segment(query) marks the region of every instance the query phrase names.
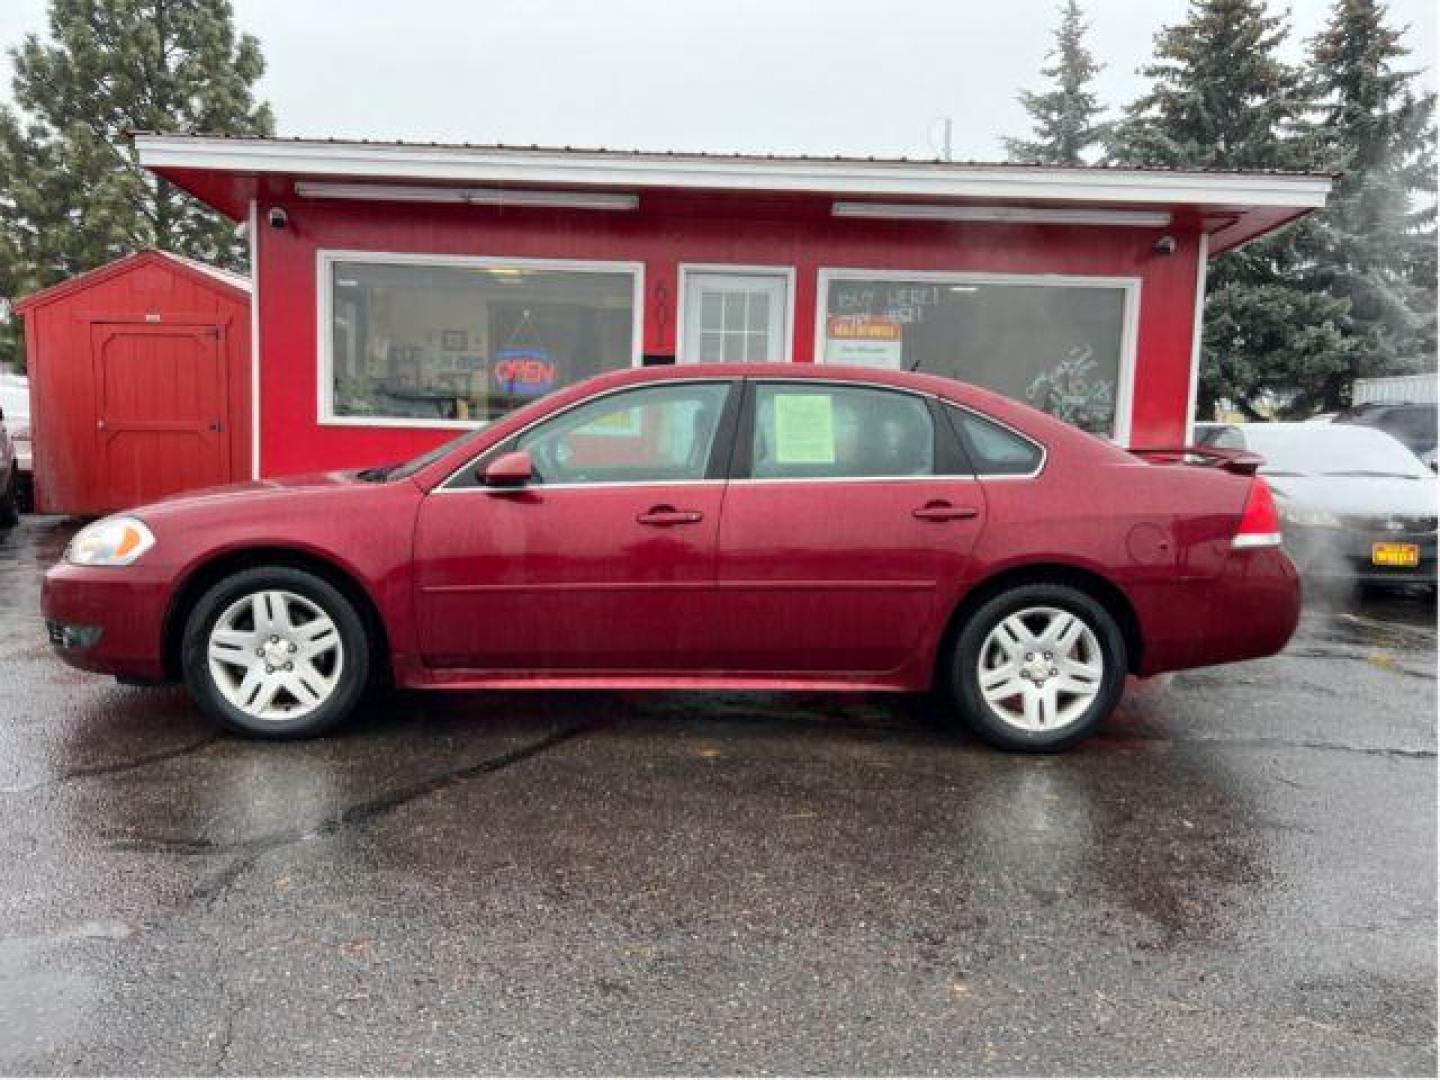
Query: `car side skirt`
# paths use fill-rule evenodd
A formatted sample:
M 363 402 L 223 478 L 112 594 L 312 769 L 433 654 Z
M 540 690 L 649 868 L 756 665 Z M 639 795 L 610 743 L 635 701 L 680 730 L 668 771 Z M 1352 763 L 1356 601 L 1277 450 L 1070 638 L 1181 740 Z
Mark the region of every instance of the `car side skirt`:
M 437 670 L 411 668 L 398 675 L 402 686 L 408 689 L 479 690 L 643 690 L 698 691 L 779 691 L 908 692 L 922 690 L 926 687 L 892 674 L 779 673 L 667 672 L 497 671 L 458 669 Z

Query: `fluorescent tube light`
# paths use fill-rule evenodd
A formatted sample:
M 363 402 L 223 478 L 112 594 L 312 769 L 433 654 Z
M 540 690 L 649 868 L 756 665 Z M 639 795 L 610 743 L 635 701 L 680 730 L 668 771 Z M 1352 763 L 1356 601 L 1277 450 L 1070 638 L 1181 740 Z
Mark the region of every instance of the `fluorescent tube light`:
M 935 204 L 837 201 L 832 204 L 832 216 L 840 217 L 881 219 L 1036 224 L 1108 225 L 1164 228 L 1171 224 L 1172 215 L 1167 212 L 1071 208 L 1042 208 L 995 206 L 966 206 Z
M 632 211 L 638 207 L 639 199 L 635 194 L 510 189 L 318 182 L 300 181 L 295 184 L 295 193 L 303 198 L 475 205 L 544 207 L 617 211 Z

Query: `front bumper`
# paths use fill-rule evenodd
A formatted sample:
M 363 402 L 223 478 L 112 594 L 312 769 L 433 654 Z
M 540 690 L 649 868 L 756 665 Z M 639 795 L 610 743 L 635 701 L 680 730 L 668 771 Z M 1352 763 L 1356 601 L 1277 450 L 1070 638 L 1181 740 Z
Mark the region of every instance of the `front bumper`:
M 62 661 L 78 669 L 131 678 L 153 680 L 164 678 L 163 633 L 169 590 L 169 580 L 152 577 L 139 567 L 112 568 L 80 567 L 60 562 L 45 575 L 40 602 L 52 646 Z

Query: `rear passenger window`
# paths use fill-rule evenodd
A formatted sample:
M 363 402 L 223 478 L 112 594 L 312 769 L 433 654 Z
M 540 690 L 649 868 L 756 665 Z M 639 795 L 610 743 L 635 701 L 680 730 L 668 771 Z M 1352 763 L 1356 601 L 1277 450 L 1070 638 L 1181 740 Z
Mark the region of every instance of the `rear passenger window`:
M 1041 463 L 1043 452 L 1036 444 L 1000 425 L 963 409 L 947 406 L 946 412 L 955 428 L 978 475 L 1026 475 L 1035 471 Z
M 850 478 L 924 476 L 935 474 L 935 430 L 925 401 L 913 395 L 895 391 L 807 382 L 784 384 L 758 384 L 755 389 L 755 410 L 750 475 L 755 478 Z

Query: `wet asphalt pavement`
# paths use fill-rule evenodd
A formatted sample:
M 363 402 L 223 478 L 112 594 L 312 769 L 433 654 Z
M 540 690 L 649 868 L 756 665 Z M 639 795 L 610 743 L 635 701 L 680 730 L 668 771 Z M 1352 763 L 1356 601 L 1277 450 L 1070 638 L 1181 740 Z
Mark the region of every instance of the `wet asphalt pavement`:
M 70 531 L 54 519 L 29 519 L 0 543 L 0 1073 L 773 1073 L 1434 1073 L 1436 1068 L 1436 640 L 1433 608 L 1418 597 L 1308 611 L 1300 634 L 1282 657 L 1133 685 L 1121 712 L 1096 739 L 1060 757 L 1012 757 L 943 733 L 885 696 L 521 694 L 392 697 L 336 737 L 304 744 L 266 745 L 215 735 L 178 691 L 129 689 L 67 669 L 50 656 L 37 610 L 40 577 Z

